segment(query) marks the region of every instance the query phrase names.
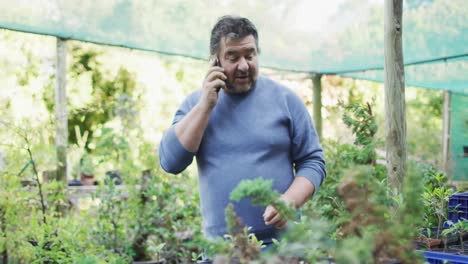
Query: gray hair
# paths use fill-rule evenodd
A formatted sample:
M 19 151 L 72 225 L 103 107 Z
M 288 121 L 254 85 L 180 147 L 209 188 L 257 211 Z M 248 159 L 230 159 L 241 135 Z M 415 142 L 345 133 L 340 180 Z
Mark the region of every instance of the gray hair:
M 258 41 L 258 35 L 257 30 L 255 26 L 251 21 L 246 18 L 241 17 L 237 16 L 232 16 L 228 15 L 219 18 L 217 22 L 213 28 L 211 32 L 210 47 L 210 56 L 218 55 L 220 50 L 220 43 L 222 38 L 225 37 L 232 39 L 239 39 L 251 35 L 255 38 L 256 47 L 258 52 L 260 52 Z

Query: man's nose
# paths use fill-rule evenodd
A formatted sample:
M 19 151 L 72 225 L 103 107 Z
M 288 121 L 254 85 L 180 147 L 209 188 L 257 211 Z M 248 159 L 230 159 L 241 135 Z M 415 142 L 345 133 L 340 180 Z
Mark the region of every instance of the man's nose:
M 248 71 L 249 67 L 247 60 L 243 57 L 241 57 L 238 64 L 238 70 L 240 71 L 244 71 L 242 72 Z

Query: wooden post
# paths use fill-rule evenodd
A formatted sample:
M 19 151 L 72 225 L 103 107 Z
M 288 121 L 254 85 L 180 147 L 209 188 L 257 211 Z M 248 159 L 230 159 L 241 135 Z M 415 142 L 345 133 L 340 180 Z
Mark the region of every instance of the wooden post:
M 321 140 L 322 138 L 322 115 L 321 111 L 322 107 L 322 101 L 321 97 L 322 89 L 321 82 L 322 74 L 313 74 L 312 76 L 313 88 L 313 114 L 314 124 L 318 135 Z
M 390 188 L 397 188 L 400 192 L 406 172 L 407 149 L 406 130 L 406 117 L 405 94 L 404 71 L 402 45 L 402 0 L 385 0 L 384 19 L 384 28 L 385 32 L 384 36 L 385 72 L 385 112 L 386 134 L 386 157 L 388 173 L 388 183 Z
M 68 131 L 68 126 L 67 119 L 68 121 L 66 102 L 66 49 L 67 51 L 66 40 L 57 38 L 56 64 L 55 91 L 55 120 L 56 132 L 55 141 L 58 165 L 57 163 L 57 181 L 63 181 L 66 185 L 67 177 L 67 153 Z
M 446 175 L 449 175 L 450 170 L 449 165 L 450 165 L 449 161 L 450 139 L 450 92 L 448 91 L 444 91 L 443 98 L 443 120 L 442 143 L 442 169 Z

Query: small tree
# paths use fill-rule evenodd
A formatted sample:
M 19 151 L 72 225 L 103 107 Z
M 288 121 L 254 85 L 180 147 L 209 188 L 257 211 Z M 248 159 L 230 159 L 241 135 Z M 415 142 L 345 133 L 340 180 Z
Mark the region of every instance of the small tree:
M 451 220 L 447 222 L 450 227 L 442 231 L 442 236 L 446 236 L 449 234 L 458 234 L 460 242 L 462 252 L 464 252 L 464 243 L 463 239 L 464 235 L 468 233 L 468 223 L 466 219 L 462 219 L 454 224 Z

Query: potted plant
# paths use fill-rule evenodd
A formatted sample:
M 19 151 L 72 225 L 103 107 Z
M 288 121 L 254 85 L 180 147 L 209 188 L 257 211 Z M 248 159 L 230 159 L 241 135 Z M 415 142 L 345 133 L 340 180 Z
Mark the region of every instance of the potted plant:
M 82 185 L 94 185 L 94 164 L 91 157 L 88 153 L 86 153 L 81 157 L 80 162 L 79 170 L 80 174 L 80 180 Z
M 89 159 L 84 156 L 88 156 L 86 148 L 86 145 L 88 137 L 88 131 L 84 131 L 82 136 L 79 126 L 75 125 L 75 130 L 76 144 L 70 145 L 68 152 L 68 158 L 73 165 L 72 172 L 73 179 L 68 182 L 68 186 L 82 186 L 81 178 L 86 178 L 86 176 L 81 177 L 81 172 L 84 168 L 85 174 L 90 172 L 89 164 L 82 164 L 84 159 Z M 87 160 L 85 163 L 89 163 Z
M 425 226 L 421 235 L 422 240 L 427 243 L 429 249 L 434 248 L 441 244 L 441 234 L 443 230 L 443 224 L 447 219 L 448 201 L 454 190 L 448 187 L 446 183 L 448 179 L 444 174 L 439 172 L 432 168 L 429 168 L 424 175 L 426 179 L 426 186 L 422 196 L 423 202 L 426 209 L 424 216 Z M 450 233 L 446 233 L 443 235 L 447 235 Z
M 460 245 L 452 246 L 451 245 L 450 249 L 454 249 L 458 252 L 456 253 L 466 254 L 464 246 L 464 237 L 468 232 L 468 222 L 464 219 L 463 219 L 459 221 L 455 223 L 454 224 L 451 220 L 447 221 L 449 228 L 447 228 L 442 231 L 442 235 L 446 236 L 446 235 L 450 234 L 454 234 L 458 235 Z

